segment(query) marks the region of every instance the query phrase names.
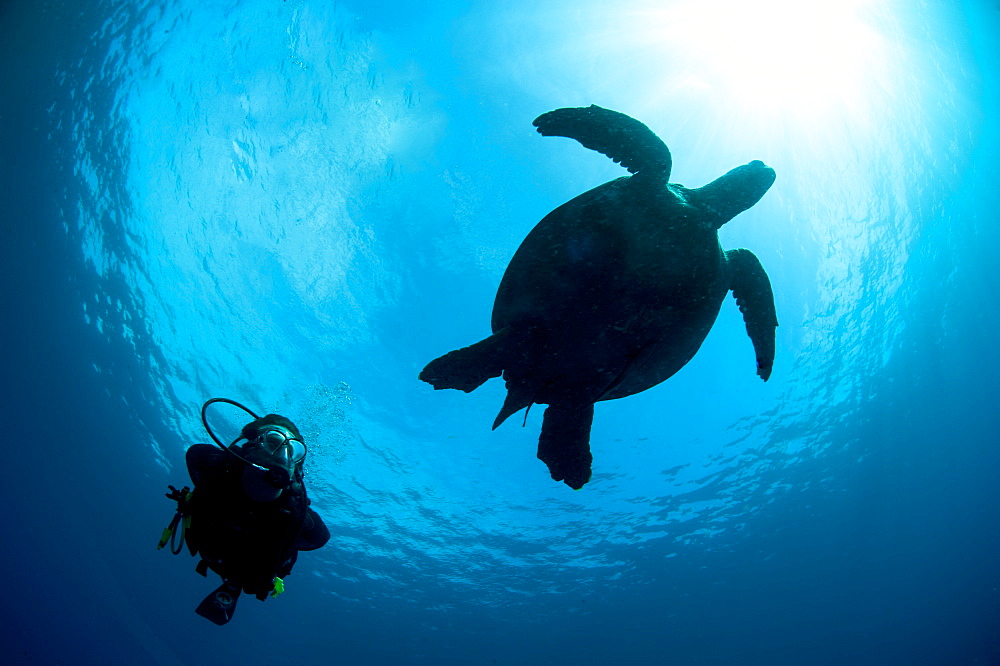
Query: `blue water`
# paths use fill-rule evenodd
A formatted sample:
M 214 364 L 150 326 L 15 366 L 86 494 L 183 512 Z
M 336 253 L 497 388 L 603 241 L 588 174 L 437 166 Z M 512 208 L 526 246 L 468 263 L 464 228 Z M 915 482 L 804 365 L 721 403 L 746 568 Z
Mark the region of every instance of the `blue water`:
M 0 5 L 0 209 L 4 441 L 2 630 L 4 663 L 497 664 L 1000 664 L 1000 483 L 997 279 L 1000 6 L 983 1 L 791 3 L 535 1 L 426 3 L 285 1 L 41 2 L 9 0 Z M 498 379 L 470 394 L 434 391 L 415 377 L 429 359 L 487 336 L 493 296 L 507 262 L 532 225 L 559 203 L 625 172 L 568 139 L 539 137 L 530 120 L 549 109 L 593 103 L 626 112 L 651 126 L 674 152 L 673 181 L 696 187 L 753 158 L 774 166 L 779 179 L 760 204 L 722 228 L 723 246 L 752 248 L 771 276 L 780 323 L 774 374 L 766 385 L 755 378 L 752 348 L 731 298 L 695 360 L 668 382 L 637 396 L 597 405 L 593 435 L 594 478 L 581 492 L 552 481 L 534 454 L 542 409 L 489 431 L 504 394 Z M 244 598 L 231 624 L 217 628 L 192 612 L 216 583 L 194 574 L 194 559 L 154 549 L 172 511 L 165 486 L 185 484 L 184 450 L 202 440 L 199 405 L 217 395 L 292 417 L 310 444 L 306 484 L 333 537 L 327 548 L 302 555 L 282 597 L 262 603 Z

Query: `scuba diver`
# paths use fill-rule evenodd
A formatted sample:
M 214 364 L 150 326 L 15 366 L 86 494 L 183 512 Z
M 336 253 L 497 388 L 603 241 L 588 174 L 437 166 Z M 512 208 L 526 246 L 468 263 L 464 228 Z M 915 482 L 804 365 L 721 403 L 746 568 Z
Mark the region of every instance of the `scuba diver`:
M 220 576 L 224 583 L 201 602 L 195 612 L 219 625 L 226 624 L 232 617 L 239 596 L 244 591 L 262 600 L 280 594 L 284 588 L 282 579 L 290 573 L 300 551 L 320 549 L 330 539 L 329 531 L 318 514 L 310 508 L 303 479 L 303 470 L 306 448 L 298 428 L 288 419 L 275 413 L 259 417 L 241 404 L 222 398 L 212 398 L 202 407 L 202 420 L 207 432 L 218 445 L 195 444 L 186 451 L 186 464 L 195 489 L 169 487 L 167 497 L 178 502 L 177 513 L 160 540 L 159 549 L 170 541 L 172 553 L 178 554 L 186 541 L 191 554 L 202 556 L 196 570 L 204 576 L 209 568 Z M 206 419 L 206 407 L 217 402 L 229 403 L 245 411 L 255 419 L 244 426 L 239 436 L 227 447 L 215 436 Z M 180 542 L 176 543 L 179 526 Z

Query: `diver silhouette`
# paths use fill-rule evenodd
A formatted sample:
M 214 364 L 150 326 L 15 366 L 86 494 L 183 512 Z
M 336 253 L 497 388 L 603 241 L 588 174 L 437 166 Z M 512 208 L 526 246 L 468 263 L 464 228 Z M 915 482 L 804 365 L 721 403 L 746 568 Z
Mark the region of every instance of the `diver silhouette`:
M 195 570 L 205 576 L 210 568 L 222 578 L 223 584 L 202 601 L 195 612 L 220 626 L 231 620 L 240 594 L 245 591 L 261 600 L 280 594 L 284 590 L 283 578 L 290 574 L 300 551 L 320 549 L 330 539 L 329 531 L 318 514 L 310 508 L 303 477 L 306 447 L 297 427 L 287 418 L 273 413 L 259 417 L 241 404 L 224 398 L 212 398 L 202 407 L 202 420 L 207 432 L 218 445 L 196 444 L 187 449 L 186 464 L 195 489 L 169 487 L 168 497 L 179 504 L 170 526 L 164 530 L 158 549 L 170 541 L 172 553 L 178 554 L 186 541 L 191 554 L 202 556 Z M 240 436 L 228 446 L 222 444 L 208 425 L 205 409 L 215 402 L 229 403 L 242 409 L 255 418 L 241 429 Z

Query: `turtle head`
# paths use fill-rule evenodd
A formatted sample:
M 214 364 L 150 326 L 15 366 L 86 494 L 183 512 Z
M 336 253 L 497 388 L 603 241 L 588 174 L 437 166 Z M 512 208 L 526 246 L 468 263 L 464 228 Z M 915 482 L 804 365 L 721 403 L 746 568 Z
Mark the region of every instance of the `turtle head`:
M 755 205 L 770 188 L 776 178 L 775 171 L 757 159 L 747 164 L 734 168 L 711 183 L 692 191 L 694 201 L 707 213 L 715 217 L 714 224 L 715 228 L 719 228 L 740 213 Z

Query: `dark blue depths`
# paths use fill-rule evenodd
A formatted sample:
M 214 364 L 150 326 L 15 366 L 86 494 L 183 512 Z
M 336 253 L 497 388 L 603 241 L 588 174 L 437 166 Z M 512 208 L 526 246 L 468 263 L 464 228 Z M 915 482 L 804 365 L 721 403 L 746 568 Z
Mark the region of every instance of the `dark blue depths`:
M 556 204 L 619 172 L 531 133 L 530 118 L 557 105 L 628 105 L 628 92 L 594 85 L 586 99 L 570 84 L 537 85 L 538 72 L 491 78 L 460 57 L 491 11 L 465 2 L 416 16 L 386 3 L 329 11 L 304 1 L 239 10 L 106 3 L 85 12 L 59 3 L 12 2 L 0 7 L 2 240 L 4 477 L 4 654 L 15 663 L 719 663 L 999 663 L 997 387 L 995 248 L 1000 200 L 993 175 L 1000 142 L 995 48 L 1000 12 L 986 3 L 898 11 L 899 44 L 932 38 L 956 58 L 913 76 L 927 84 L 920 127 L 874 135 L 885 146 L 857 181 L 816 169 L 776 138 L 746 148 L 775 166 L 779 179 L 758 217 L 734 220 L 725 247 L 752 247 L 772 275 L 781 323 L 775 376 L 765 386 L 754 380 L 751 351 L 731 301 L 692 366 L 645 395 L 598 406 L 594 481 L 578 494 L 550 481 L 533 452 L 539 417 L 488 432 L 502 397 L 498 385 L 467 396 L 432 392 L 415 380 L 423 362 L 486 334 L 492 295 L 506 261 L 535 220 Z M 215 393 L 290 412 L 312 429 L 309 481 L 315 505 L 334 532 L 330 547 L 301 557 L 283 598 L 243 602 L 233 623 L 218 629 L 192 610 L 215 583 L 196 576 L 192 559 L 154 551 L 154 542 L 171 515 L 165 485 L 184 483 L 183 449 L 199 437 L 196 406 Z M 696 186 L 742 161 L 719 164 L 702 153 L 731 139 L 692 109 L 682 134 L 664 116 L 645 118 L 671 144 L 680 182 Z M 283 58 L 271 77 L 255 77 L 272 62 L 244 38 L 249 20 Z M 855 215 L 850 225 L 802 229 L 825 207 Z M 839 187 L 880 199 L 860 213 L 829 192 Z M 230 43 L 232 59 L 214 61 L 191 45 Z M 503 43 L 513 62 L 528 63 L 532 46 L 512 38 Z M 531 24 L 533 14 L 513 9 L 496 30 Z M 314 53 L 340 48 L 329 62 Z

